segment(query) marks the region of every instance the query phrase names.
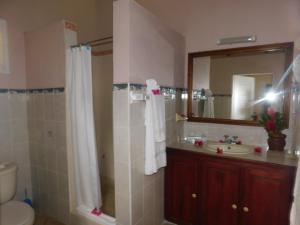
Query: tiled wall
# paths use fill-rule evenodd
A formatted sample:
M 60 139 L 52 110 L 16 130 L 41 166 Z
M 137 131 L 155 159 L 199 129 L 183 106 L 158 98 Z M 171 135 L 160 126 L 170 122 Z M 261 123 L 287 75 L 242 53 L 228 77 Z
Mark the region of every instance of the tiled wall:
M 224 138 L 223 135 L 227 134 L 232 136 L 235 135 L 239 136 L 239 139 L 245 144 L 254 145 L 258 145 L 267 148 L 268 146 L 267 142 L 268 136 L 264 128 L 262 127 L 247 126 L 227 125 L 223 124 L 201 123 L 185 122 L 181 122 L 183 129 L 179 132 L 179 136 L 183 137 L 190 135 L 196 135 L 203 134 L 207 136 L 209 140 L 215 140 L 217 141 Z M 292 89 L 290 114 L 289 129 L 284 131 L 287 135 L 286 142 L 286 148 L 288 153 L 292 154 L 296 151 L 300 152 L 300 124 L 299 120 L 300 116 L 300 89 L 299 85 L 295 85 Z
M 0 92 L 0 162 L 11 161 L 16 163 L 18 167 L 17 187 L 16 200 L 23 200 L 25 197 L 25 188 L 28 192 L 28 197 L 31 197 L 31 181 L 30 166 L 28 138 L 27 125 L 27 97 L 24 91 L 19 92 L 1 89 Z
M 129 142 L 130 144 L 129 136 L 130 132 L 129 125 L 129 108 L 128 89 L 124 89 L 122 90 L 114 90 L 113 95 L 113 134 L 114 154 L 115 188 L 116 210 L 116 217 L 118 221 L 118 224 L 123 225 L 130 224 L 131 218 L 130 219 L 131 209 L 131 193 L 130 186 L 131 188 L 130 179 L 130 152 Z
M 232 136 L 237 135 L 241 141 L 245 144 L 254 145 L 258 145 L 266 147 L 267 145 L 267 134 L 262 127 L 244 126 L 217 124 L 207 123 L 183 122 L 183 129 L 180 135 L 183 137 L 191 135 L 193 136 L 196 135 L 204 134 L 209 140 L 213 140 L 217 141 L 223 139 L 224 139 L 224 135 L 228 135 Z
M 50 89 L 49 91 L 45 90 L 28 93 L 28 120 L 29 144 L 31 163 L 32 183 L 34 206 L 37 213 L 44 214 L 53 217 L 66 224 L 69 224 L 69 198 L 67 164 L 66 141 L 65 107 L 65 95 L 62 89 Z
M 115 157 L 116 189 L 116 213 L 118 224 L 127 225 L 160 225 L 164 220 L 164 169 L 160 169 L 158 173 L 150 176 L 144 175 L 145 157 L 144 153 L 145 149 L 145 131 L 144 120 L 145 102 L 141 100 L 130 104 L 129 93 L 130 89 L 126 88 L 121 90 L 114 90 L 114 143 Z M 167 142 L 172 142 L 177 135 L 176 122 L 175 124 L 176 99 L 167 99 L 166 104 Z

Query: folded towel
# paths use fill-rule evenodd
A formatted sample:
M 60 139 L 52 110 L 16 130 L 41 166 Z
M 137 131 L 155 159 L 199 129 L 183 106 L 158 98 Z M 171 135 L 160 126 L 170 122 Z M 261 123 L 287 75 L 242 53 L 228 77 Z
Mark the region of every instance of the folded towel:
M 145 174 L 149 175 L 153 174 L 157 172 L 159 168 L 166 166 L 166 132 L 165 109 L 165 105 L 164 96 L 160 94 L 160 88 L 155 80 L 147 80 L 147 93 L 150 98 L 146 101 L 145 118 L 146 133 L 145 148 Z

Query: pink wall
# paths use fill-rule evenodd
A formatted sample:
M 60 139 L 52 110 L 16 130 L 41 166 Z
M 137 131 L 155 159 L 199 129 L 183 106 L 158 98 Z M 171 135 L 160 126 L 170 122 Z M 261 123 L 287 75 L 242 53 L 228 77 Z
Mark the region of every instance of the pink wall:
M 300 0 L 253 0 L 249 1 L 231 0 L 222 1 L 218 0 L 162 0 L 135 0 L 155 14 L 173 28 L 182 34 L 187 38 L 187 47 L 188 51 L 195 51 L 219 48 L 229 48 L 233 46 L 217 46 L 216 42 L 218 38 L 223 37 L 237 36 L 251 34 L 257 35 L 258 39 L 257 44 L 291 41 L 293 41 L 300 37 Z
M 114 52 L 113 57 L 113 66 L 114 70 L 113 79 L 113 83 L 128 83 L 130 74 L 129 67 L 130 62 L 129 58 L 130 50 L 130 17 L 129 0 L 120 1 L 116 4 L 113 4 L 113 49 Z
M 124 2 L 115 7 L 114 32 L 114 47 L 115 51 L 114 62 L 116 66 L 114 74 L 114 83 L 120 83 L 125 82 L 145 84 L 145 80 L 152 78 L 157 80 L 160 85 L 169 86 L 183 86 L 184 78 L 182 75 L 184 71 L 185 43 L 184 37 L 176 32 L 170 29 L 154 16 L 134 1 L 129 1 L 131 4 Z
M 25 88 L 26 84 L 25 53 L 24 34 L 21 31 L 16 25 L 15 27 L 14 21 L 8 17 L 0 17 L 6 20 L 7 20 L 8 37 L 9 47 L 9 51 L 10 69 L 11 73 L 9 74 L 1 74 L 0 72 L 0 88 Z
M 65 83 L 65 50 L 64 27 L 64 22 L 60 21 L 38 30 L 25 33 L 26 53 L 26 61 L 27 83 L 27 88 L 40 88 L 59 87 L 63 87 Z
M 237 47 L 243 45 L 225 46 L 217 46 L 216 42 L 219 38 L 224 37 L 239 36 L 252 34 L 257 36 L 258 40 L 254 45 L 261 44 L 283 42 L 294 41 L 300 37 L 300 0 L 267 0 L 263 1 L 257 0 L 248 1 L 228 0 L 224 1 L 214 0 L 197 1 L 191 1 L 189 16 L 186 22 L 186 29 L 185 34 L 187 41 L 187 51 L 189 52 L 206 50 L 211 49 Z
M 211 0 L 193 1 L 187 21 L 185 34 L 186 38 L 187 52 L 192 52 L 219 49 L 233 48 L 237 47 L 275 43 L 295 41 L 300 37 L 300 0 L 280 0 L 276 1 L 270 0 L 262 1 L 258 0 L 246 1 L 229 0 L 225 1 Z M 245 35 L 257 35 L 257 42 L 250 44 L 239 44 L 218 46 L 216 43 L 218 39 L 223 37 L 242 36 Z M 295 54 L 300 52 L 300 48 L 295 50 Z M 185 82 L 187 85 L 187 76 L 185 76 Z

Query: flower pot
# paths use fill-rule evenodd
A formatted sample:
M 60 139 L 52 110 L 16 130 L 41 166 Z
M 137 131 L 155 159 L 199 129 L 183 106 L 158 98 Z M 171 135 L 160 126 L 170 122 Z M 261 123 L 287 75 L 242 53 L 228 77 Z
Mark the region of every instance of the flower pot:
M 268 140 L 269 150 L 276 151 L 284 151 L 284 148 L 286 143 L 285 141 L 286 135 L 283 134 L 279 136 L 269 136 Z

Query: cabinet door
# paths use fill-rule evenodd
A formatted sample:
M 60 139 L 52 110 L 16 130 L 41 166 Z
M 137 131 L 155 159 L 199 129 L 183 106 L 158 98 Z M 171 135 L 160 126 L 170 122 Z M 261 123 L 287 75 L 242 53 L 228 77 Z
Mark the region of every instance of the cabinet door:
M 276 168 L 255 167 L 253 168 L 245 168 L 244 177 L 244 189 L 242 205 L 241 217 L 243 225 L 264 225 L 268 224 L 277 225 L 289 225 L 289 213 L 292 196 L 293 173 L 286 169 Z
M 165 172 L 165 213 L 166 219 L 172 222 L 182 225 L 193 225 L 197 224 L 197 214 L 196 216 L 198 205 L 198 195 L 197 191 L 198 185 L 198 165 L 197 160 L 188 157 L 169 154 L 168 157 L 168 163 Z
M 236 166 L 226 162 L 218 161 L 210 161 L 203 164 L 203 179 L 202 186 L 203 190 L 202 209 L 202 216 L 203 214 L 202 224 L 209 225 L 237 225 L 238 216 L 239 208 L 239 181 L 240 169 Z

